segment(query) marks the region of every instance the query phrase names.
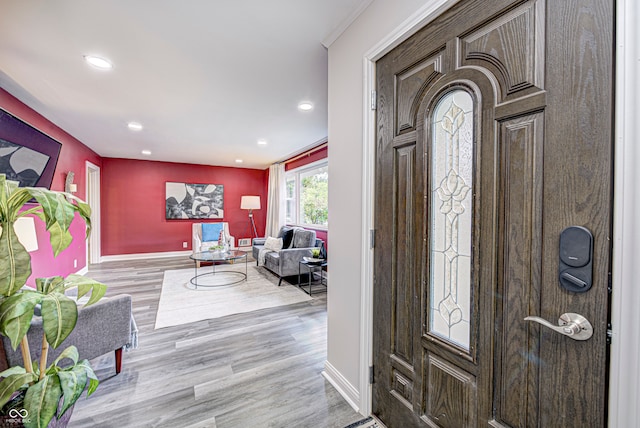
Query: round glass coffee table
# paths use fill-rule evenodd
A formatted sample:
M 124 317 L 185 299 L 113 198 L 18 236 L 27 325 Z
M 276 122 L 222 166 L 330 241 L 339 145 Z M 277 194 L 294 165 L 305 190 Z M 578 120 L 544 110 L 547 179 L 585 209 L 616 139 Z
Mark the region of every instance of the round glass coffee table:
M 227 251 L 208 251 L 200 252 L 190 255 L 190 259 L 194 260 L 195 268 L 195 276 L 189 281 L 196 289 L 199 287 L 216 287 L 233 285 L 247 280 L 247 252 L 239 250 L 229 250 Z M 235 264 L 242 261 L 244 259 L 244 273 L 240 270 L 220 269 L 221 266 L 226 266 Z M 198 266 L 199 262 L 208 262 L 212 263 L 212 270 L 201 273 L 198 273 Z

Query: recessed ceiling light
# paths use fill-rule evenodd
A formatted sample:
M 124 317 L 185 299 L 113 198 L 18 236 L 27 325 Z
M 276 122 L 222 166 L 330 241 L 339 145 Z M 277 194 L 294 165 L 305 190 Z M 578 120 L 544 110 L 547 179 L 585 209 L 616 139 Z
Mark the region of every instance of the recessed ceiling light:
M 144 155 L 151 155 L 151 151 L 149 150 L 143 150 L 140 152 Z
M 243 163 L 243 160 L 241 159 L 236 159 L 235 162 L 238 163 Z
M 133 131 L 141 131 L 143 128 L 142 124 L 141 124 L 137 122 L 129 122 L 127 125 L 130 130 Z
M 309 111 L 313 109 L 313 103 L 312 103 L 308 101 L 303 101 L 298 104 L 298 109 L 304 111 Z
M 263 139 L 261 139 L 257 141 L 257 144 L 260 145 L 267 145 L 267 141 Z
M 104 58 L 92 55 L 85 55 L 84 57 L 85 61 L 94 67 L 103 70 L 109 70 L 113 68 L 113 67 L 112 63 L 108 60 Z

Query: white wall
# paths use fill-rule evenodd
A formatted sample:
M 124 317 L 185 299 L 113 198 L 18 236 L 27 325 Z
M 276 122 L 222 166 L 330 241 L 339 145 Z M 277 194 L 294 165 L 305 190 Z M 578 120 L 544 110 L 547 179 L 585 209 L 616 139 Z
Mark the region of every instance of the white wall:
M 363 241 L 363 216 L 371 207 L 363 206 L 362 202 L 367 183 L 364 168 L 365 123 L 368 119 L 365 93 L 367 73 L 364 60 L 390 45 L 399 43 L 408 27 L 407 23 L 415 21 L 416 16 L 425 16 L 424 11 L 455 0 L 375 0 L 353 24 L 329 47 L 329 125 L 330 163 L 329 213 L 331 226 L 331 282 L 328 297 L 328 354 L 325 374 L 353 406 L 367 414 L 368 391 L 364 390 L 366 382 L 362 377 L 365 361 L 361 359 L 361 331 L 361 307 L 362 267 L 367 268 L 368 253 Z M 640 160 L 640 150 L 636 147 L 640 132 L 640 87 L 637 80 L 640 57 L 639 29 L 640 9 L 636 0 L 617 0 L 618 20 L 617 26 L 616 139 L 613 275 L 613 296 L 612 319 L 613 327 L 609 419 L 609 426 L 640 426 L 640 345 L 640 288 L 635 267 L 640 259 L 640 176 L 636 171 Z
M 328 295 L 328 356 L 326 372 L 349 399 L 353 406 L 357 408 L 360 396 L 360 376 L 361 266 L 363 262 L 362 240 L 369 237 L 363 237 L 362 228 L 363 157 L 363 113 L 364 109 L 363 84 L 363 56 L 427 3 L 442 3 L 441 0 L 430 1 L 418 0 L 375 0 L 345 32 L 329 47 L 329 73 L 328 114 L 330 155 L 329 168 L 329 213 L 331 233 L 330 273 L 331 283 Z

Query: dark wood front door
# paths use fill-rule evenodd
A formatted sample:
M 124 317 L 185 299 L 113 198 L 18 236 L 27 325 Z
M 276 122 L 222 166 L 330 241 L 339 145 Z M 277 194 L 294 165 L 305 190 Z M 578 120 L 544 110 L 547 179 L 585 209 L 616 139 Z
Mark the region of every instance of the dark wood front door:
M 609 280 L 612 190 L 613 44 L 614 15 L 613 2 L 600 0 L 467 0 L 458 3 L 377 62 L 377 116 L 374 305 L 374 358 L 373 413 L 391 428 L 418 426 L 447 427 L 594 427 L 606 424 Z M 570 329 L 555 330 L 523 318 L 536 315 L 556 326 L 562 313 L 582 314 L 592 325 L 594 334 L 588 340 L 576 340 Z M 579 240 L 560 251 L 560 233 L 569 226 L 578 226 L 592 233 L 592 252 Z M 581 271 L 569 277 L 569 291 L 560 284 L 560 275 L 575 264 Z M 585 268 L 578 259 L 592 263 Z

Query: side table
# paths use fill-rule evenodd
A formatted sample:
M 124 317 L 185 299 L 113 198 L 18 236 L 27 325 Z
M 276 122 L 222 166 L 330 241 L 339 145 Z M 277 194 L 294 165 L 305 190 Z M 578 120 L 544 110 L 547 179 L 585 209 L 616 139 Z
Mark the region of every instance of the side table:
M 327 279 L 324 273 L 324 268 L 328 265 L 327 260 L 320 263 L 316 263 L 310 262 L 303 260 L 299 260 L 298 284 L 299 288 L 311 296 L 312 292 L 312 288 L 313 280 L 314 273 L 318 272 L 320 276 L 319 284 L 327 288 Z M 302 268 L 303 266 L 306 267 L 308 274 L 308 279 L 307 284 L 308 290 L 306 290 L 301 282 L 301 274 L 303 273 Z

